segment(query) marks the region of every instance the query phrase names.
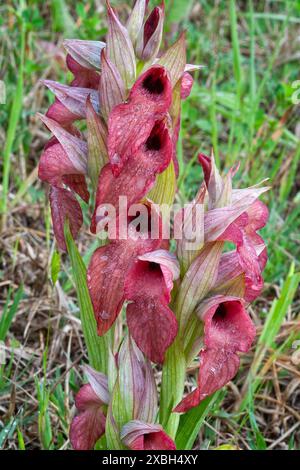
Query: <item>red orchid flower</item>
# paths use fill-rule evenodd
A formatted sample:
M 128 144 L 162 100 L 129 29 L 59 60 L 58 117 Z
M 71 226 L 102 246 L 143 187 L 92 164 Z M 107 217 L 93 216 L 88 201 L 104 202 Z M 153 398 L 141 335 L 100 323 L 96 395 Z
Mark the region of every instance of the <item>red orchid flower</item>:
M 176 407 L 174 411 L 179 412 L 184 412 L 192 407 L 196 406 L 205 398 L 228 383 L 236 374 L 239 367 L 239 358 L 236 352 L 247 352 L 249 349 L 255 337 L 255 328 L 246 311 L 242 300 L 234 297 L 216 296 L 203 301 L 197 309 L 197 315 L 204 323 L 204 347 L 200 352 L 200 367 L 198 381 L 198 387 L 181 401 Z

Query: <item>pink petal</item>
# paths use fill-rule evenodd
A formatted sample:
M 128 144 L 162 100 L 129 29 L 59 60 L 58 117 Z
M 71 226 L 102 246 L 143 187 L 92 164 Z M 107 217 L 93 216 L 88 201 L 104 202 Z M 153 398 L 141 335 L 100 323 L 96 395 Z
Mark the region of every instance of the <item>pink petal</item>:
M 84 366 L 84 371 L 89 383 L 92 388 L 93 392 L 97 395 L 98 399 L 104 404 L 109 404 L 109 400 L 108 379 L 106 375 L 93 369 L 93 368 L 88 365 Z M 78 410 L 80 408 L 77 406 Z
M 128 103 L 116 106 L 110 115 L 109 120 L 109 125 L 108 148 L 110 161 L 112 165 L 112 170 L 115 176 L 119 175 L 121 170 L 127 159 L 135 155 L 147 141 L 155 124 L 155 122 L 165 117 L 167 111 L 171 103 L 172 96 L 171 91 L 171 85 L 166 70 L 160 66 L 153 66 L 141 75 L 133 87 L 130 94 Z
M 100 70 L 100 58 L 101 52 L 106 44 L 100 41 L 95 41 L 72 39 L 68 39 L 63 41 L 63 45 L 69 54 L 78 64 L 85 68 L 91 69 L 91 70 L 95 69 Z
M 186 71 L 183 75 L 182 79 L 181 88 L 181 99 L 184 100 L 188 98 L 191 92 L 193 84 L 194 81 L 192 76 L 187 72 Z
M 107 39 L 107 55 L 110 60 L 118 69 L 127 89 L 130 89 L 135 79 L 136 69 L 136 64 L 134 51 L 128 31 L 120 22 L 115 12 L 107 1 L 108 30 Z
M 176 450 L 176 447 L 174 442 L 163 430 L 159 432 L 145 435 L 144 440 L 144 450 Z
M 75 404 L 80 414 L 74 418 L 73 418 L 70 429 L 70 440 L 72 445 L 75 450 L 88 450 L 93 449 L 97 441 L 105 432 L 105 416 L 102 409 L 102 403 L 89 384 L 86 384 L 81 388 L 76 397 Z
M 77 117 L 76 119 L 86 118 L 86 100 L 90 95 L 91 102 L 95 111 L 98 113 L 100 112 L 99 99 L 98 92 L 94 89 L 78 87 L 64 85 L 54 81 L 50 80 L 44 80 L 42 83 L 48 87 L 55 95 L 61 104 L 70 111 L 70 113 Z M 55 120 L 59 122 L 56 118 Z
M 102 70 L 99 89 L 100 96 L 101 110 L 104 117 L 107 121 L 111 112 L 115 106 L 125 101 L 126 95 L 125 86 L 123 81 L 117 68 L 107 57 L 105 51 L 102 51 L 101 58 L 102 56 Z
M 66 245 L 64 235 L 64 222 L 68 219 L 70 224 L 70 228 L 73 238 L 76 238 L 83 222 L 82 212 L 79 204 L 76 199 L 70 191 L 60 188 L 52 187 L 50 189 L 49 197 L 54 231 L 54 232 L 58 245 L 62 250 L 66 251 Z

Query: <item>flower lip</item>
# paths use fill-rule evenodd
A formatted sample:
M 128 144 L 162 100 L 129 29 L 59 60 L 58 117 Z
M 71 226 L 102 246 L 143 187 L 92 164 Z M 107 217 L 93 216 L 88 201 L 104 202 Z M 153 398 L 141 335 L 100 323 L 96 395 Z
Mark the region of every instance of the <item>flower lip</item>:
M 214 322 L 218 322 L 224 320 L 227 314 L 227 312 L 226 303 L 220 303 L 217 308 L 213 316 L 213 320 Z
M 151 134 L 147 140 L 145 146 L 146 146 L 146 150 L 151 151 L 159 151 L 161 148 L 162 144 L 160 135 L 156 133 L 152 134 Z
M 165 71 L 163 68 L 159 67 L 155 67 L 144 79 L 142 83 L 142 88 L 151 95 L 161 95 L 164 93 L 165 87 Z

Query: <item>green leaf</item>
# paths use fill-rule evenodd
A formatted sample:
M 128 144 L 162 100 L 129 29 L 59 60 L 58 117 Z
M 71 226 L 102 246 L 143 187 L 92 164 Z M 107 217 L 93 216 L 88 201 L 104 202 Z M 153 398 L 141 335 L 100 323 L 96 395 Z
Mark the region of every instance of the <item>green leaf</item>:
M 60 270 L 61 262 L 60 255 L 58 251 L 54 251 L 54 252 L 51 259 L 51 278 L 53 285 L 55 285 L 58 279 L 58 277 Z
M 182 345 L 180 339 L 177 337 L 173 343 L 167 351 L 163 367 L 162 376 L 160 408 L 160 422 L 168 434 L 174 439 L 176 434 L 179 423 L 180 415 L 172 412 L 173 408 L 181 401 L 183 395 L 186 369 L 186 363 Z
M 23 295 L 23 285 L 21 285 L 16 292 L 13 302 L 10 308 L 8 308 L 9 302 L 10 302 L 11 292 L 9 292 L 7 300 L 2 314 L 0 318 L 0 341 L 4 341 L 8 332 L 13 319 Z
M 181 416 L 180 421 L 179 428 L 176 437 L 176 448 L 179 450 L 190 450 L 193 446 L 204 420 L 210 410 L 218 398 L 219 392 L 216 392 L 201 402 L 198 406 L 191 409 L 185 414 Z
M 68 222 L 65 225 L 65 236 L 67 247 L 71 262 L 75 285 L 80 309 L 80 314 L 83 332 L 87 348 L 90 363 L 93 368 L 107 374 L 108 355 L 110 339 L 111 339 L 111 331 L 102 337 L 97 336 L 97 327 L 92 304 L 87 286 L 86 275 L 86 268 L 71 235 Z

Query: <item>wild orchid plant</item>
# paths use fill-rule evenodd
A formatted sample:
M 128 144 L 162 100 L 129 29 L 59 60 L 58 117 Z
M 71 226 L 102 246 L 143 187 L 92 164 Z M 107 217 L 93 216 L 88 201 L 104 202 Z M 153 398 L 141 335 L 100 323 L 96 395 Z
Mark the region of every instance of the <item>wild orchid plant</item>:
M 55 100 L 42 120 L 53 135 L 45 147 L 39 165 L 39 178 L 50 185 L 50 202 L 54 232 L 59 248 L 67 250 L 67 237 L 76 237 L 83 223 L 82 209 L 76 195 L 86 203 L 91 200 L 94 207 L 90 231 L 102 238 L 88 265 L 86 282 L 95 316 L 99 341 L 91 345 L 92 323 L 84 331 L 89 351 L 93 349 L 92 357 L 102 357 L 100 362 L 91 359 L 91 366 L 84 367 L 88 383 L 82 386 L 76 397 L 77 416 L 73 419 L 70 430 L 70 440 L 75 449 L 110 449 L 175 449 L 176 436 L 182 431 L 180 417 L 229 382 L 239 369 L 239 354 L 248 351 L 255 337 L 255 327 L 246 310 L 247 305 L 259 295 L 263 286 L 262 272 L 267 260 L 266 246 L 257 231 L 265 225 L 268 215 L 267 207 L 257 199 L 268 188 L 257 186 L 245 189 L 232 189 L 232 180 L 238 168 L 231 168 L 224 177 L 220 175 L 213 157 L 198 155 L 205 178 L 194 200 L 176 212 L 172 225 L 173 241 L 170 245 L 168 210 L 174 203 L 178 170 L 176 147 L 180 125 L 181 101 L 189 96 L 193 82 L 190 72 L 200 67 L 187 64 L 184 34 L 166 52 L 160 53 L 164 18 L 164 5 L 157 7 L 147 16 L 148 0 L 136 0 L 125 28 L 107 1 L 108 31 L 106 44 L 98 41 L 66 40 L 67 66 L 75 78 L 69 86 L 48 80 L 43 83 L 55 94 Z M 188 367 L 196 360 L 199 370 L 196 388 L 186 394 L 185 381 Z M 153 363 L 161 365 L 162 371 L 159 400 Z M 73 124 L 81 119 L 87 125 L 84 132 L 78 130 Z M 235 250 L 227 251 L 227 241 L 235 244 Z

